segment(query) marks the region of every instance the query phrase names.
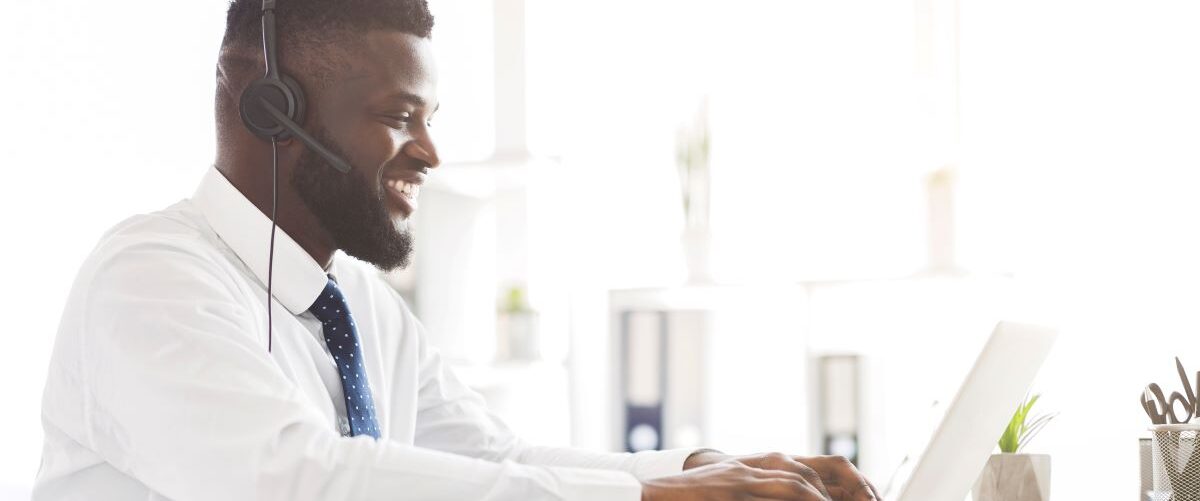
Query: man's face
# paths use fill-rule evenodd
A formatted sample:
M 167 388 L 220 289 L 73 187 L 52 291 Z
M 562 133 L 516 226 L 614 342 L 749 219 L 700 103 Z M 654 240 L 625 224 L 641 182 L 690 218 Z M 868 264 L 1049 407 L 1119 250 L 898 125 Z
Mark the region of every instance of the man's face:
M 290 182 L 299 196 L 334 240 L 336 246 L 348 254 L 386 271 L 407 265 L 412 251 L 412 237 L 407 222 L 418 206 L 419 188 L 439 161 L 429 130 L 430 121 L 437 108 L 435 69 L 429 40 L 403 33 L 376 31 L 364 35 L 362 44 L 347 54 L 350 71 L 332 77 L 330 85 L 316 96 L 314 117 L 309 122 L 309 132 L 353 167 L 350 173 L 344 175 L 306 147 L 302 152 Z

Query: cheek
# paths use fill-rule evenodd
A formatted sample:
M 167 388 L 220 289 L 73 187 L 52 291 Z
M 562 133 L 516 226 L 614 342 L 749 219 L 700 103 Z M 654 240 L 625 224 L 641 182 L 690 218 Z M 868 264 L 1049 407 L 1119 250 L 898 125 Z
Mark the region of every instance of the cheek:
M 345 144 L 352 149 L 351 153 L 356 160 L 356 164 L 374 171 L 387 163 L 397 156 L 405 140 L 403 133 L 399 131 L 395 131 L 385 126 L 380 126 L 362 128 L 353 135 Z
M 386 128 L 386 148 L 391 152 L 391 156 L 396 156 L 402 147 L 410 138 L 409 134 L 406 131 Z

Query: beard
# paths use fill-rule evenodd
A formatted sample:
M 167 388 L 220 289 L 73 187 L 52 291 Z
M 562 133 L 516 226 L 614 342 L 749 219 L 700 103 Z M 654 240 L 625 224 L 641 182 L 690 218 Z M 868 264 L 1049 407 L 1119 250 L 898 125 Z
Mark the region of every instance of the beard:
M 352 169 L 347 175 L 337 171 L 319 155 L 304 148 L 290 182 L 303 202 L 332 237 L 336 247 L 347 254 L 372 265 L 385 273 L 409 265 L 413 247 L 413 237 L 405 222 L 398 224 L 391 219 L 386 204 L 386 195 L 381 184 L 369 182 L 359 169 Z M 343 148 L 323 129 L 309 131 L 317 140 L 335 154 L 344 159 L 348 158 Z

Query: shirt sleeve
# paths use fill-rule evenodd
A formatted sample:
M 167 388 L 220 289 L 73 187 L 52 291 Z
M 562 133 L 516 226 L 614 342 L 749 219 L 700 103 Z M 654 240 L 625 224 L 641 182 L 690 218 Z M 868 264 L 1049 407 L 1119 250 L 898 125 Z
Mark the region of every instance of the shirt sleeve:
M 615 471 L 624 476 L 644 480 L 682 473 L 685 459 L 698 449 L 678 449 L 632 453 L 598 452 L 572 448 L 536 446 L 526 443 L 514 434 L 499 418 L 489 411 L 482 396 L 461 382 L 435 349 L 427 345 L 423 329 L 414 318 L 419 336 L 420 381 L 419 402 L 415 443 L 425 447 L 493 461 L 513 461 L 528 465 L 559 466 Z
M 572 467 L 526 465 L 510 460 L 474 457 L 366 437 L 341 437 L 312 409 L 267 352 L 257 317 L 238 301 L 239 293 L 214 261 L 183 246 L 141 242 L 124 248 L 98 263 L 83 284 L 88 291 L 81 303 L 85 328 L 80 331 L 80 384 L 85 385 L 84 436 L 75 437 L 107 462 L 166 497 L 179 500 L 330 499 L 458 501 L 575 500 L 638 500 L 641 486 L 630 474 Z

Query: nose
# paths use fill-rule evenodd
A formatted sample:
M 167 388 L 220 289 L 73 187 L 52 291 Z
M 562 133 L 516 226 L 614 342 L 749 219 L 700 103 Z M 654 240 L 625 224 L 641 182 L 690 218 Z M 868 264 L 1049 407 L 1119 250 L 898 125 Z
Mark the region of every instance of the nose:
M 440 164 L 440 160 L 437 153 L 436 148 L 431 141 L 424 138 L 419 138 L 411 141 L 405 145 L 404 150 L 405 154 L 424 163 L 430 168 L 437 168 Z

